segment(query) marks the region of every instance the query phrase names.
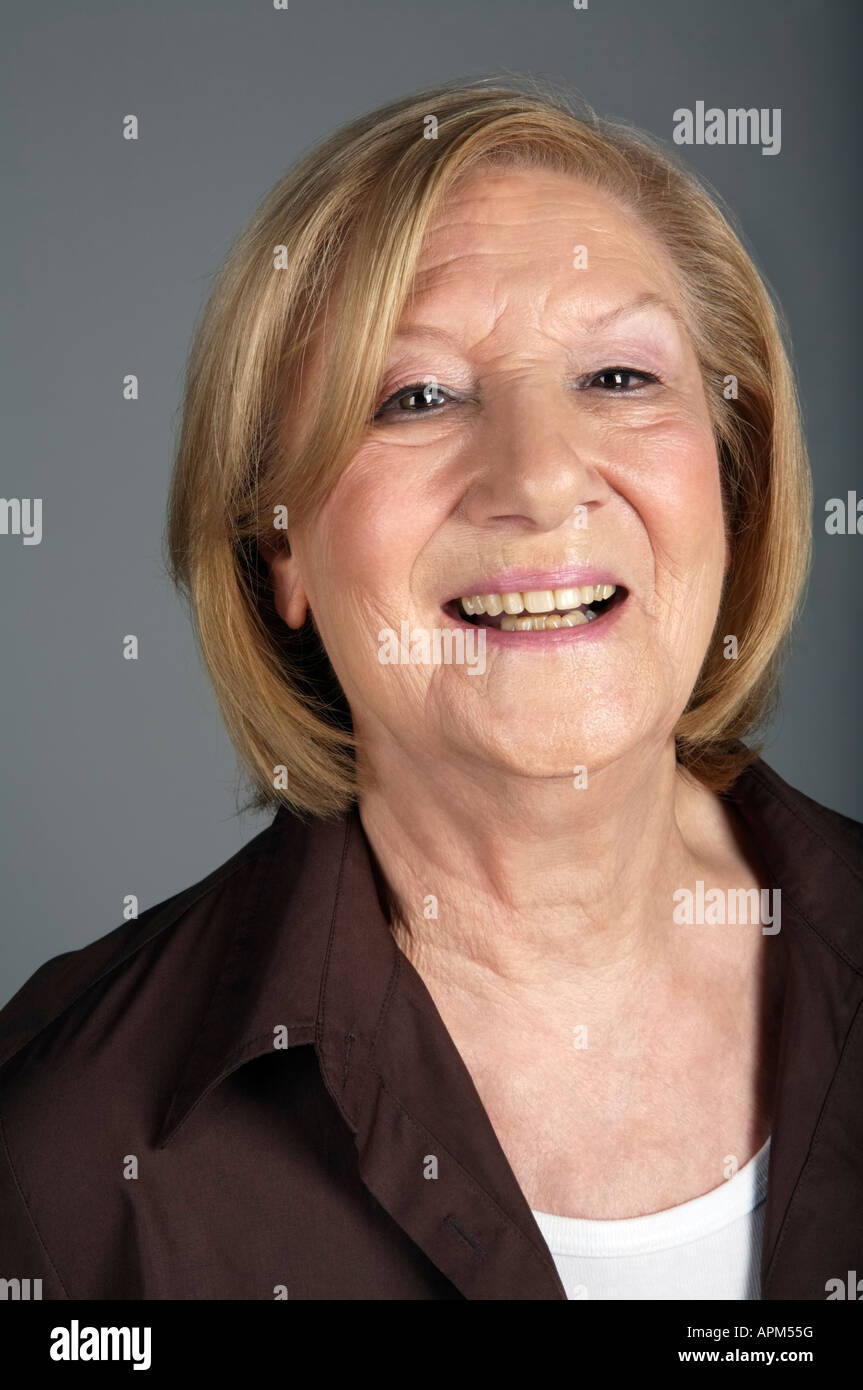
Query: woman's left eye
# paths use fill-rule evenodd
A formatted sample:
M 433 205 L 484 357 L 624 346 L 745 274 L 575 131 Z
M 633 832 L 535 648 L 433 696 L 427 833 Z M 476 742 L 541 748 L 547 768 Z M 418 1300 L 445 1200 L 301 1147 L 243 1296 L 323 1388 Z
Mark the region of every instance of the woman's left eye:
M 449 398 L 448 393 L 438 385 L 425 382 L 420 382 L 401 387 L 384 401 L 376 410 L 373 419 L 377 419 L 386 414 L 390 414 L 395 407 L 406 413 L 424 414 L 435 413 Z
M 646 384 L 661 384 L 660 379 L 652 373 L 620 367 L 609 367 L 589 378 L 588 385 L 600 383 L 602 389 L 611 393 L 628 394 Z M 638 384 L 634 387 L 627 386 L 626 382 L 633 380 Z

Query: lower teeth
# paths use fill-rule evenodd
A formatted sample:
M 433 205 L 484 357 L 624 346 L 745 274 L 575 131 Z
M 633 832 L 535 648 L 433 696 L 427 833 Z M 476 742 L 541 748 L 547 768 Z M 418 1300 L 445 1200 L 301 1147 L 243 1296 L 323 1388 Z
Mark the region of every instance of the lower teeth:
M 596 619 L 598 615 L 592 608 L 584 609 L 578 608 L 562 614 L 561 613 L 518 615 L 503 614 L 501 620 L 501 629 L 509 631 L 552 630 L 563 627 L 571 627 L 585 624 Z

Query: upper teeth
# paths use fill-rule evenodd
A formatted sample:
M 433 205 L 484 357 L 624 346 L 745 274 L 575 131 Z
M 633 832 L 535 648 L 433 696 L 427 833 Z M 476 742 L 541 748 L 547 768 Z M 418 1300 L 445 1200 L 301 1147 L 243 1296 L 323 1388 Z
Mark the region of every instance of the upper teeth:
M 615 592 L 616 586 L 611 583 L 592 586 L 586 586 L 548 590 L 476 595 L 461 597 L 459 601 L 466 615 L 473 616 L 480 614 L 496 616 L 502 613 L 510 614 L 529 613 L 548 613 L 557 610 L 569 610 L 606 599 Z

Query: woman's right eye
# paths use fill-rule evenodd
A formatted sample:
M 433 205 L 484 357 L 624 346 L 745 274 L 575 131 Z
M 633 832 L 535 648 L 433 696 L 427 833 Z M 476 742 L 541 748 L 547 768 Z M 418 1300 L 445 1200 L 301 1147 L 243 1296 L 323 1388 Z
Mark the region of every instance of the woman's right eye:
M 375 412 L 373 419 L 379 419 L 385 414 L 392 414 L 395 409 L 408 413 L 422 414 L 435 413 L 437 408 L 446 403 L 447 397 L 440 387 L 435 384 L 424 382 L 419 382 L 401 387 L 384 401 Z

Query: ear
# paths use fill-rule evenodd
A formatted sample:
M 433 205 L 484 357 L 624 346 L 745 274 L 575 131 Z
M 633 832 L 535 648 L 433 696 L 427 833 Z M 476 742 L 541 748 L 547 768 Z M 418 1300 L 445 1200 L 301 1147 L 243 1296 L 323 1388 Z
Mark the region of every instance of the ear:
M 288 626 L 294 629 L 300 629 L 305 623 L 308 609 L 308 599 L 300 578 L 298 561 L 291 551 L 286 538 L 282 538 L 279 542 L 259 541 L 259 549 L 270 572 L 276 610 Z

